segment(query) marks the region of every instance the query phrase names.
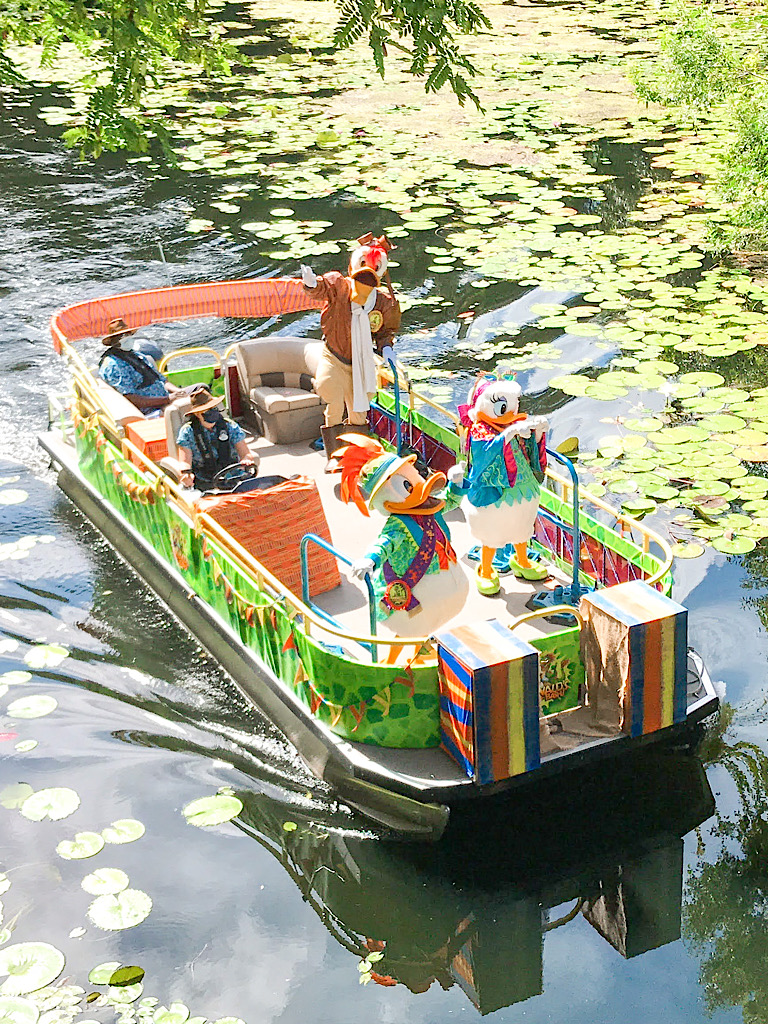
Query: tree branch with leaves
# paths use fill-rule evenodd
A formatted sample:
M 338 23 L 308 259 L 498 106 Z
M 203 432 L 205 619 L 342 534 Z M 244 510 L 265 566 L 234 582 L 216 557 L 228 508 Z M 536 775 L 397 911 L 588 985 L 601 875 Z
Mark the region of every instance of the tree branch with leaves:
M 147 152 L 153 138 L 158 140 L 168 158 L 173 159 L 171 140 L 166 124 L 141 106 L 147 90 L 162 87 L 174 65 L 195 65 L 206 76 L 226 76 L 233 58 L 244 59 L 226 39 L 210 0 L 7 0 L 0 10 L 0 85 L 10 89 L 24 84 L 24 74 L 12 55 L 12 46 L 39 46 L 41 66 L 53 66 L 65 42 L 73 45 L 88 59 L 89 71 L 71 86 L 88 97 L 82 123 L 64 132 L 64 140 L 86 157 L 97 157 L 105 151 Z M 462 105 L 468 99 L 480 105 L 469 83 L 476 69 L 461 51 L 458 36 L 490 27 L 490 23 L 474 0 L 336 0 L 340 14 L 333 45 L 343 49 L 366 37 L 377 72 L 383 76 L 389 49 L 408 56 L 408 72 L 423 80 L 427 93 L 449 85 Z

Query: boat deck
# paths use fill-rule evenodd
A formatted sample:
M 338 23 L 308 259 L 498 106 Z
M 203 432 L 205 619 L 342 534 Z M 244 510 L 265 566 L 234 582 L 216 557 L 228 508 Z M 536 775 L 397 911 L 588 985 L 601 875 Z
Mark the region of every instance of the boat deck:
M 260 457 L 259 476 L 301 474 L 316 481 L 331 534 L 333 546 L 352 560 L 364 556 L 374 542 L 384 522 L 383 518 L 375 512 L 367 519 L 354 504 L 347 504 L 339 498 L 340 474 L 324 474 L 325 454 L 312 450 L 306 441 L 291 445 L 276 445 L 262 437 L 250 437 L 250 444 Z M 451 529 L 451 539 L 469 583 L 469 595 L 462 612 L 449 621 L 446 626 L 495 618 L 506 625 L 527 612 L 526 603 L 534 593 L 571 581 L 554 566 L 548 580 L 537 582 L 520 581 L 511 573 L 500 576 L 501 591 L 493 597 L 480 596 L 474 582 L 476 562 L 467 559 L 467 552 L 476 544 L 469 532 L 462 509 L 458 508 L 444 515 Z M 314 599 L 316 604 L 352 633 L 360 635 L 370 632 L 367 594 L 364 582 L 349 578 L 347 568 L 341 565 L 342 585 Z M 563 629 L 540 618 L 521 625 L 516 634 L 523 639 Z

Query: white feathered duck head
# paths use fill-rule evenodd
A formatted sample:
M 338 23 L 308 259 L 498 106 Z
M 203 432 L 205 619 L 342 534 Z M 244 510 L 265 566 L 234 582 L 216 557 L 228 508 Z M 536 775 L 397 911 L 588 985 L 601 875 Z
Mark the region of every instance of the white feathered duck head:
M 520 385 L 510 377 L 494 377 L 482 376 L 474 383 L 469 393 L 466 405 L 459 408 L 461 419 L 467 425 L 478 422 L 497 427 L 504 426 L 524 417 L 519 411 L 519 403 L 522 392 Z
M 388 266 L 388 253 L 395 248 L 385 234 L 377 238 L 376 239 L 371 232 L 357 239 L 358 246 L 351 254 L 349 264 L 349 276 L 360 284 L 372 287 L 378 287 L 387 274 Z

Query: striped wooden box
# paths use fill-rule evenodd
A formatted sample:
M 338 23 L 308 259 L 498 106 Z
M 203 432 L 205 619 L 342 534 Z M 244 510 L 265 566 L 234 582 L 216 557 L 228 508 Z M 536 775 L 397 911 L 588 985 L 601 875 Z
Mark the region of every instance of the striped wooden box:
M 687 707 L 687 609 L 641 581 L 632 581 L 589 594 L 582 599 L 589 619 L 589 608 L 593 608 L 628 628 L 629 671 L 623 699 L 623 731 L 635 737 L 684 721 Z
M 521 774 L 539 766 L 540 761 L 539 738 L 539 673 L 538 652 L 529 644 L 516 638 L 508 629 L 494 619 L 443 631 L 437 634 L 442 746 L 477 784 L 487 784 Z

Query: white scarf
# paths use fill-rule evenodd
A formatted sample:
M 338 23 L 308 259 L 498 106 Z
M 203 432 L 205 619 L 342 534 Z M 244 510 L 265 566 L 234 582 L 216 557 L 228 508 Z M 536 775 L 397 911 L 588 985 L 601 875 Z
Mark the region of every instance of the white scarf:
M 373 355 L 373 346 L 369 315 L 370 311 L 374 308 L 378 290 L 374 288 L 363 305 L 352 302 L 351 345 L 353 383 L 353 412 L 367 412 L 370 406 L 368 396 L 376 391 L 376 367 Z

